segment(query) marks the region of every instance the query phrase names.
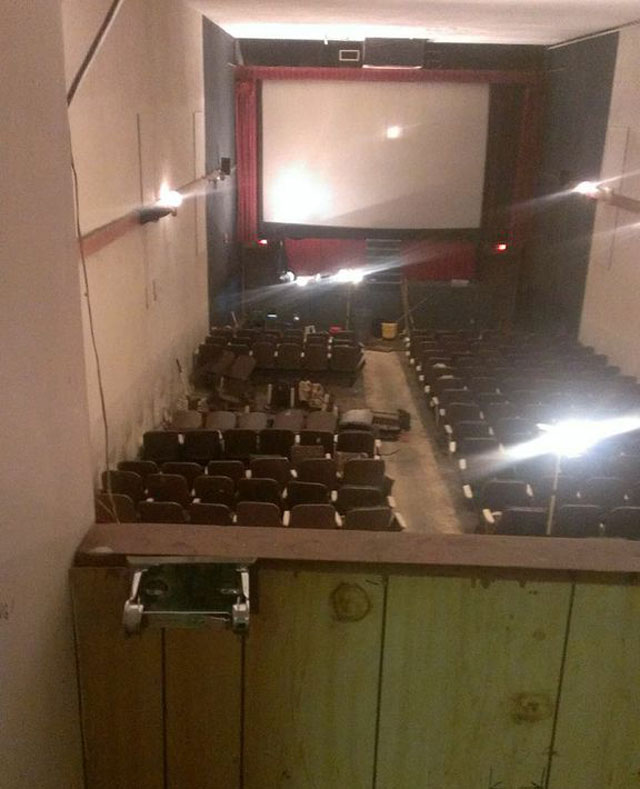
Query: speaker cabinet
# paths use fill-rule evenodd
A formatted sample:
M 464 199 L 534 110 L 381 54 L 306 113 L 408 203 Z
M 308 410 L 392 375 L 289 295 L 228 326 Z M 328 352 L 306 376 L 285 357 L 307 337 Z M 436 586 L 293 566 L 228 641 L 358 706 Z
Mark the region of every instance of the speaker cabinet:
M 367 38 L 364 43 L 364 60 L 363 65 L 374 67 L 422 67 L 424 62 L 424 53 L 425 41 L 420 39 L 395 39 Z

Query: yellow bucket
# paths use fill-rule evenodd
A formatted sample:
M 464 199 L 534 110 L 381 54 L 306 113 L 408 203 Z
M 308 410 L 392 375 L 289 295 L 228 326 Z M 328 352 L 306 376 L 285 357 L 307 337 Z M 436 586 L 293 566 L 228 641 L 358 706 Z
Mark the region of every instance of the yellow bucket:
M 382 321 L 381 328 L 382 334 L 382 338 L 388 340 L 394 340 L 397 336 L 398 326 L 396 322 L 386 323 Z

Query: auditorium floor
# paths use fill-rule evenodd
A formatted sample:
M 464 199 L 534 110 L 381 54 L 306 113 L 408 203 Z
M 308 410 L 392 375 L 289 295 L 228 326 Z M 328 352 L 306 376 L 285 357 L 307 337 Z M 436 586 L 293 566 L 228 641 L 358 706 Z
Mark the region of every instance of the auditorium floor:
M 435 441 L 433 420 L 423 396 L 401 350 L 384 351 L 366 350 L 363 374 L 352 388 L 332 387 L 341 409 L 366 406 L 374 410 L 395 412 L 400 407 L 411 414 L 411 430 L 402 433 L 399 441 L 382 443 L 381 453 L 384 457 L 388 475 L 395 479 L 393 494 L 399 512 L 404 516 L 408 530 L 429 533 L 456 533 L 472 531 L 475 524 L 474 514 L 464 509 L 457 474 L 451 461 Z

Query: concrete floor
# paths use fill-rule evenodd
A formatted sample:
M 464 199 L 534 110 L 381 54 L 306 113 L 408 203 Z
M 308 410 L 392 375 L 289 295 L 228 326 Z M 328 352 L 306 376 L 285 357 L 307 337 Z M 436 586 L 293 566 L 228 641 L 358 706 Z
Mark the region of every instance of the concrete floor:
M 341 410 L 365 406 L 373 410 L 392 411 L 402 408 L 411 414 L 411 429 L 394 442 L 383 442 L 381 452 L 385 460 L 387 474 L 395 480 L 393 492 L 398 511 L 403 515 L 409 531 L 451 533 L 472 530 L 475 521 L 471 513 L 465 510 L 456 470 L 446 451 L 437 445 L 433 419 L 406 359 L 398 343 L 397 350 L 387 351 L 365 350 L 366 365 L 355 386 L 350 388 L 332 387 Z

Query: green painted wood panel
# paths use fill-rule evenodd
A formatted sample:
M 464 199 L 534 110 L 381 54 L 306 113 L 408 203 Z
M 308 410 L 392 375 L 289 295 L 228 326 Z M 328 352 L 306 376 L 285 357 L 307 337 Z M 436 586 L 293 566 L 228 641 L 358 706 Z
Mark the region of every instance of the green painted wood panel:
M 165 630 L 166 755 L 168 786 L 173 789 L 237 789 L 240 785 L 241 730 L 241 686 L 242 680 L 241 639 L 229 630 Z
M 568 583 L 540 583 L 462 578 L 392 576 L 389 581 L 379 735 L 376 789 L 519 789 L 540 785 L 547 764 L 560 671 L 571 589 Z
M 122 607 L 129 593 L 130 571 L 118 568 L 72 568 L 71 577 L 82 715 L 87 789 L 164 789 L 163 738 L 163 695 L 161 630 L 148 631 L 139 636 L 125 637 L 122 626 Z
M 244 789 L 370 789 L 372 785 L 384 591 L 383 580 L 375 575 L 278 571 L 261 571 L 259 577 L 259 613 L 252 616 L 251 630 L 246 642 L 245 671 L 245 710 Z
M 555 789 L 637 789 L 640 785 L 640 586 L 577 584 L 571 621 L 549 787 Z

